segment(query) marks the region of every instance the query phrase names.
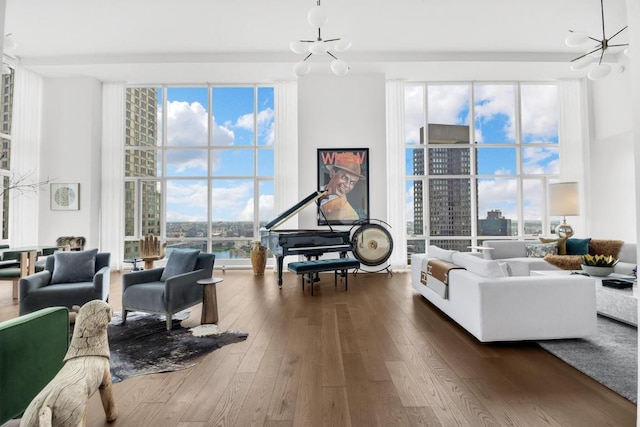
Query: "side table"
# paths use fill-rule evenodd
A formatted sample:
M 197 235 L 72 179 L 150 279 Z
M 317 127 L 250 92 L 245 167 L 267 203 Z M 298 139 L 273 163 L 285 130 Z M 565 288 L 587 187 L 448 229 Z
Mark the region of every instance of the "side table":
M 218 322 L 217 293 L 216 295 L 216 284 L 223 281 L 223 279 L 213 277 L 211 278 L 201 279 L 197 281 L 198 284 L 203 286 L 203 296 L 202 307 L 201 324 L 217 324 Z

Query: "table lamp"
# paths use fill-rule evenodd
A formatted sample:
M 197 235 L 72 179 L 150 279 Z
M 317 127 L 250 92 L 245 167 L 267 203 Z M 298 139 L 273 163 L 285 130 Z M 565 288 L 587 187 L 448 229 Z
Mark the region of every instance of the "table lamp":
M 579 215 L 578 186 L 578 182 L 565 182 L 561 183 L 553 183 L 549 185 L 550 195 L 550 214 L 553 216 L 562 216 L 564 221 L 556 227 L 556 232 L 559 237 L 571 237 L 574 233 L 573 229 L 566 221 L 566 216 L 574 216 Z

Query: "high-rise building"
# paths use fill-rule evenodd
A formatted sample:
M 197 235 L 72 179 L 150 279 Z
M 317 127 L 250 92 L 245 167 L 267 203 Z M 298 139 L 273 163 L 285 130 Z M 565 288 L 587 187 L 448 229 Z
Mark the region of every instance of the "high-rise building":
M 492 210 L 487 212 L 487 218 L 478 220 L 478 235 L 485 236 L 504 236 L 511 235 L 511 227 L 512 229 L 511 219 L 503 218 L 501 210 Z
M 469 176 L 471 172 L 469 137 L 469 126 L 457 125 L 428 124 L 428 132 L 429 150 L 427 154 L 428 161 L 429 189 L 429 236 L 471 236 L 471 182 Z M 421 183 L 415 183 L 421 186 L 414 185 L 414 221 L 422 220 L 423 190 Z M 467 145 L 463 147 L 438 147 L 437 144 L 454 144 Z M 421 128 L 421 144 L 425 143 L 424 128 Z M 467 176 L 467 178 L 445 178 L 445 176 L 459 176 Z M 424 164 L 421 171 L 415 170 L 415 174 L 424 173 Z M 419 164 L 414 155 L 414 168 Z
M 150 178 L 157 177 L 158 157 L 158 125 L 157 88 L 128 88 L 126 94 L 125 146 L 137 148 L 125 151 L 125 173 L 126 177 Z M 137 217 L 141 218 L 140 236 L 151 235 L 159 236 L 161 232 L 161 195 L 158 187 L 159 181 L 152 180 L 146 181 L 142 180 L 136 189 L 136 182 L 125 182 L 125 234 L 131 237 L 135 232 L 135 222 Z M 132 258 L 136 256 L 138 248 L 136 242 L 129 242 L 125 247 L 125 258 Z M 138 195 L 141 214 L 136 216 L 136 195 Z

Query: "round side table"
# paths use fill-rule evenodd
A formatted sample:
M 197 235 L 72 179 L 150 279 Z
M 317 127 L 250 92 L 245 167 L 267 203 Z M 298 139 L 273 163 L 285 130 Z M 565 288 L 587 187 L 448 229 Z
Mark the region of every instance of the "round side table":
M 218 322 L 217 293 L 216 295 L 216 284 L 223 281 L 223 279 L 213 277 L 211 278 L 201 279 L 197 281 L 198 284 L 203 286 L 203 296 L 202 307 L 201 324 L 217 324 Z

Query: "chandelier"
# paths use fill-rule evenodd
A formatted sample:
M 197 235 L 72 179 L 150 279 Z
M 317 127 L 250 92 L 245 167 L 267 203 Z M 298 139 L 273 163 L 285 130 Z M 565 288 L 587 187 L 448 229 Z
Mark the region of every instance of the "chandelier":
M 294 67 L 294 72 L 296 76 L 301 77 L 309 73 L 311 69 L 311 65 L 308 59 L 314 54 L 319 56 L 326 54 L 333 59 L 330 66 L 333 73 L 339 76 L 343 76 L 347 74 L 349 70 L 348 64 L 344 61 L 336 57 L 332 51 L 337 52 L 344 52 L 351 46 L 351 42 L 340 38 L 322 39 L 321 27 L 326 24 L 328 20 L 328 16 L 325 9 L 321 5 L 320 0 L 317 0 L 317 4 L 309 10 L 307 16 L 309 24 L 314 28 L 317 28 L 317 38 L 313 40 L 301 40 L 290 42 L 290 49 L 295 53 L 300 55 L 307 54 L 303 60 L 297 63 Z
M 603 0 L 601 0 L 602 40 L 589 36 L 586 32 L 580 31 L 569 30 L 569 34 L 565 40 L 565 44 L 570 47 L 582 47 L 586 45 L 591 41 L 597 42 L 593 49 L 578 57 L 572 60 L 571 70 L 575 71 L 586 67 L 592 64 L 597 59 L 598 65 L 592 68 L 588 73 L 588 78 L 592 80 L 597 80 L 607 76 L 611 70 L 611 65 L 602 62 L 605 52 L 612 47 L 621 47 L 628 46 L 628 43 L 620 44 L 610 44 L 613 39 L 627 29 L 626 25 L 608 38 L 606 37 L 604 11 Z M 628 56 L 628 48 L 623 51 Z

